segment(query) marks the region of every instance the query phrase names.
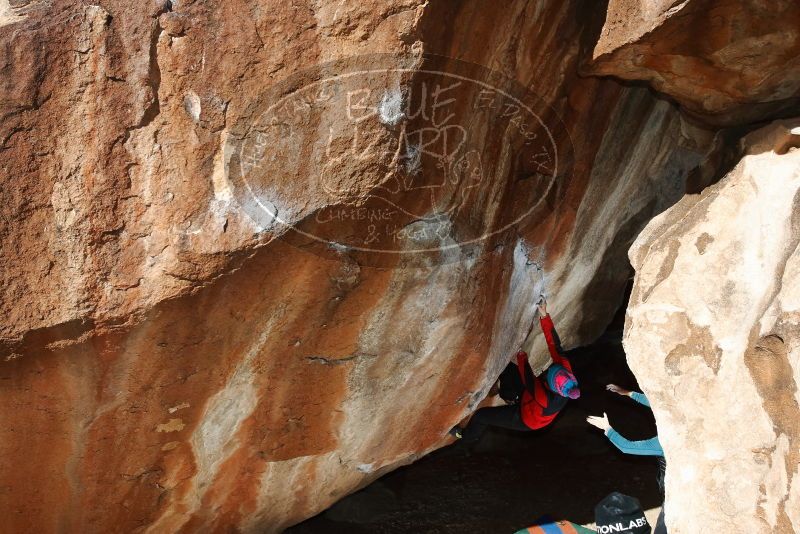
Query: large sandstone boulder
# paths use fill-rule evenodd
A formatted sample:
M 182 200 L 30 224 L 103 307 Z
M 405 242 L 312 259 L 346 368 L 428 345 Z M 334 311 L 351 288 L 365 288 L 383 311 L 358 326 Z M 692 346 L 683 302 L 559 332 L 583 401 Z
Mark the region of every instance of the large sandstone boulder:
M 628 274 L 625 252 L 644 223 L 714 174 L 703 163 L 719 147 L 714 134 L 685 122 L 672 104 L 654 99 L 650 91 L 576 76 L 593 21 L 580 2 L 514 2 L 499 10 L 486 2 L 382 2 L 108 1 L 96 4 L 55 0 L 0 3 L 0 236 L 0 345 L 0 455 L 0 499 L 5 528 L 17 532 L 82 532 L 275 531 L 315 513 L 383 473 L 442 445 L 445 432 L 479 402 L 524 336 L 537 295 L 546 291 L 566 345 L 589 341 L 599 334 L 621 298 Z M 510 88 L 485 94 L 473 78 L 445 116 L 469 135 L 469 150 L 435 158 L 433 150 L 397 150 L 411 132 L 448 133 L 439 116 L 406 114 L 409 96 L 471 66 L 485 65 L 477 81 Z M 399 191 L 389 186 L 410 180 L 435 192 L 403 190 L 401 207 L 408 211 L 389 255 L 357 249 L 367 240 L 358 210 Z M 341 99 L 348 81 L 291 101 L 331 71 L 329 61 L 377 52 L 393 54 L 366 64 L 390 69 L 391 76 L 366 77 L 357 103 Z M 536 103 L 537 131 L 513 109 L 494 105 L 516 95 Z M 266 113 L 264 96 L 293 104 L 275 121 Z M 358 140 L 367 148 L 355 155 L 348 151 Z
M 678 101 L 689 112 L 717 124 L 747 123 L 787 113 L 800 102 L 800 4 L 794 0 L 610 0 L 603 30 L 593 52 L 593 59 L 585 71 L 598 75 L 611 75 L 627 80 L 644 81 Z
M 649 223 L 629 252 L 636 271 L 636 281 L 627 314 L 624 343 L 629 362 L 653 405 L 668 464 L 666 518 L 670 532 L 788 533 L 800 530 L 800 255 L 800 121 L 775 123 L 748 136 L 743 142 L 746 152 L 740 163 L 720 182 L 697 195 L 690 195 Z

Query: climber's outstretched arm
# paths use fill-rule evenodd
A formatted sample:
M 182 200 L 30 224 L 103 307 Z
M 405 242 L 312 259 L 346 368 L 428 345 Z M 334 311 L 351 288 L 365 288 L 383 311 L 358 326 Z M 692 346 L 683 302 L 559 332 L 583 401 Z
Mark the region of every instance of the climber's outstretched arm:
M 650 407 L 651 407 L 648 399 L 643 393 L 637 392 L 631 392 L 631 393 L 630 397 L 635 401 L 645 406 Z
M 527 388 L 532 394 L 536 385 L 536 379 L 530 366 L 527 353 L 521 350 L 516 353 L 516 361 L 519 374 L 522 382 L 526 389 Z
M 629 397 L 638 403 L 651 408 L 649 401 L 646 396 L 642 393 L 637 392 L 624 389 L 614 384 L 608 384 L 606 387 L 607 390 L 620 395 Z
M 608 439 L 623 453 L 635 455 L 656 456 L 664 456 L 663 450 L 657 436 L 647 440 L 633 441 L 629 440 L 621 435 L 611 427 L 606 412 L 602 417 L 598 416 L 590 416 L 586 419 L 589 424 L 603 430 Z
M 563 351 L 560 340 L 552 320 L 547 311 L 546 302 L 543 298 L 539 305 L 540 319 L 540 324 L 546 340 L 550 354 L 554 362 L 563 366 L 571 373 L 573 372 L 569 360 L 563 355 Z
M 626 454 L 650 456 L 664 456 L 663 450 L 657 436 L 647 440 L 631 441 L 621 435 L 613 428 L 609 428 L 606 432 L 608 439 L 621 451 Z

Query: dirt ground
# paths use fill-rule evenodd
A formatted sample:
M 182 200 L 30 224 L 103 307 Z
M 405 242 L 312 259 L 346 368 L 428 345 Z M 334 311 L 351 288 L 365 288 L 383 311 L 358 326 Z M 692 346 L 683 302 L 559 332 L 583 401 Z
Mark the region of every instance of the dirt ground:
M 593 508 L 602 498 L 616 490 L 639 498 L 645 510 L 661 505 L 655 459 L 626 456 L 618 452 L 600 432 L 584 422 L 587 415 L 608 412 L 611 424 L 624 435 L 632 439 L 646 439 L 655 434 L 655 425 L 651 412 L 630 400 L 605 391 L 605 384 L 612 382 L 631 389 L 636 389 L 636 382 L 627 367 L 617 331 L 607 333 L 599 343 L 569 354 L 583 391 L 581 399 L 572 401 L 552 427 L 540 432 L 518 433 L 496 429 L 487 432 L 472 452 L 459 443 L 439 450 L 413 464 L 388 474 L 364 489 L 343 499 L 327 511 L 287 530 L 289 534 L 348 533 L 511 533 L 530 525 L 544 515 L 584 524 L 593 522 Z

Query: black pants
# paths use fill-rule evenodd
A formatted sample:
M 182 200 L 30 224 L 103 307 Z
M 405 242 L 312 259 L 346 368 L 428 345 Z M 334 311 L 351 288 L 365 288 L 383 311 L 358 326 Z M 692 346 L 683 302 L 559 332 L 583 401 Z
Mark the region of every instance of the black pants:
M 659 515 L 654 529 L 652 534 L 667 534 L 667 530 L 665 526 L 664 517 L 664 510 L 662 504 L 662 509 Z
M 662 497 L 662 508 L 653 531 L 653 534 L 667 534 L 667 530 L 665 525 L 664 514 L 665 490 L 666 461 L 664 457 L 658 457 L 659 473 L 657 480 Z
M 515 402 L 515 404 L 495 407 L 485 407 L 476 411 L 462 434 L 464 444 L 471 444 L 477 442 L 480 437 L 488 426 L 492 426 L 520 431 L 527 431 L 532 430 L 524 424 L 521 417 L 520 407 L 518 403 L 524 389 L 524 386 L 518 372 L 516 365 L 510 363 L 501 374 L 499 392 L 501 397 L 508 402 Z M 532 379 L 532 371 L 530 375 Z
M 524 385 L 520 377 L 518 369 L 516 365 L 509 363 L 500 376 L 499 394 L 502 399 L 509 403 L 518 403 L 524 390 Z M 530 366 L 526 364 L 526 380 L 533 380 L 533 374 L 530 370 Z

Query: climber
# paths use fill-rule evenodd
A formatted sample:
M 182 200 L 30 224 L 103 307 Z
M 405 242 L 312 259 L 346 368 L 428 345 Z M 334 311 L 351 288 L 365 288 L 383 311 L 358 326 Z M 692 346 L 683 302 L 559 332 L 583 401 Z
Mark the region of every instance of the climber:
M 509 362 L 499 379 L 500 383 L 499 392 L 501 398 L 507 403 L 505 406 L 485 407 L 476 411 L 465 428 L 457 426 L 452 429 L 449 434 L 457 438 L 463 438 L 464 443 L 470 444 L 477 441 L 487 426 L 493 426 L 522 431 L 538 430 L 545 427 L 553 421 L 569 399 L 577 399 L 581 394 L 569 361 L 562 353 L 560 342 L 551 318 L 548 314 L 544 297 L 537 304 L 541 325 L 553 362 L 540 376 L 535 376 L 530 366 L 527 353 L 521 350 L 515 354 L 516 363 Z M 529 336 L 534 326 L 533 321 L 528 331 Z
M 666 464 L 663 450 L 657 435 L 647 440 L 631 441 L 621 435 L 611 427 L 606 412 L 602 417 L 596 416 L 588 416 L 587 422 L 603 431 L 613 445 L 626 454 L 645 456 L 654 456 L 658 458 L 659 468 L 658 484 L 663 496 L 664 486 L 664 479 Z M 638 403 L 649 408 L 650 404 L 645 394 L 624 389 L 614 384 L 608 384 L 605 389 L 620 395 L 629 397 Z M 666 534 L 666 529 L 664 521 L 664 513 L 663 506 L 652 534 Z

